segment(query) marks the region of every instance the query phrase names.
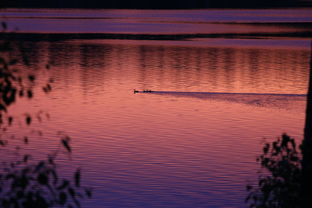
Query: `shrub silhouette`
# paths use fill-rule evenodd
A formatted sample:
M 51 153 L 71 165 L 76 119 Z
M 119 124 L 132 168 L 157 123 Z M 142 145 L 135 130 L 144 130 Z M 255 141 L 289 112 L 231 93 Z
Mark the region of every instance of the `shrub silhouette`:
M 294 139 L 285 134 L 272 143 L 266 143 L 263 148 L 263 153 L 257 159 L 261 166 L 266 172 L 264 175 L 263 173 L 259 176 L 258 185 L 256 187 L 249 185 L 247 187 L 248 194 L 246 201 L 249 205 L 249 207 L 264 208 L 307 208 L 311 206 L 312 200 L 311 193 L 312 177 L 312 43 L 311 41 L 310 58 L 309 82 L 307 94 L 306 114 L 304 132 L 304 138 L 299 150 L 298 149 Z
M 256 187 L 249 185 L 247 187 L 248 194 L 246 201 L 249 205 L 249 207 L 266 208 L 293 208 L 300 207 L 300 201 L 301 163 L 301 154 L 297 147 L 295 140 L 284 133 L 280 138 L 273 142 L 264 144 L 263 148 L 263 152 L 257 159 L 264 171 L 259 175 L 258 184 Z
M 80 199 L 91 197 L 92 194 L 90 188 L 82 187 L 80 182 L 81 178 L 81 170 L 78 168 L 73 174 L 72 178 L 68 179 L 62 178 L 58 170 L 56 163 L 56 159 L 61 149 L 60 148 L 55 151 L 47 155 L 46 159 L 42 160 L 37 160 L 33 159 L 32 155 L 28 154 L 19 155 L 19 159 L 12 161 L 1 161 L 0 170 L 0 207 L 7 208 L 16 207 L 27 208 L 64 207 L 80 207 Z M 8 53 L 16 47 L 9 39 L 9 33 L 6 32 L 7 26 L 5 22 L 2 22 L 2 32 L 7 34 L 8 39 L 4 40 L 0 40 L 0 151 L 10 146 L 10 138 L 6 136 L 6 131 L 14 122 L 14 117 L 10 115 L 9 107 L 20 99 L 24 97 L 32 99 L 34 95 L 33 87 L 36 86 L 36 76 L 30 72 L 25 75 L 25 70 L 18 69 L 17 65 L 20 61 L 27 65 L 27 57 L 22 54 L 22 60 L 10 59 Z M 67 152 L 67 154 L 71 154 L 70 137 L 62 135 L 60 139 L 60 143 Z M 41 88 L 46 93 L 50 92 L 52 88 L 51 84 L 52 80 L 49 80 L 47 84 Z M 25 117 L 25 125 L 31 125 L 33 117 L 28 113 Z M 29 145 L 29 139 L 25 135 L 21 140 L 23 145 Z M 8 158 L 0 158 L 5 160 Z M 50 67 L 47 65 L 47 69 Z

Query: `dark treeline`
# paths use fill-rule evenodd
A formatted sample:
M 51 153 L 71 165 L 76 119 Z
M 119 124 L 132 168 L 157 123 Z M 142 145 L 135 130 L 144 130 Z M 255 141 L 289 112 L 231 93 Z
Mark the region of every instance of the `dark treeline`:
M 1 2 L 5 2 L 6 7 L 11 8 L 115 8 L 124 9 L 128 8 L 135 9 L 171 9 L 214 8 L 254 8 L 277 7 L 286 7 L 311 6 L 311 0 L 252 0 L 254 1 L 248 0 L 183 0 L 139 0 L 126 0 L 128 1 L 120 0 L 107 1 L 91 0 L 53 0 L 48 1 L 36 0 L 28 1 L 30 0 L 4 0 Z

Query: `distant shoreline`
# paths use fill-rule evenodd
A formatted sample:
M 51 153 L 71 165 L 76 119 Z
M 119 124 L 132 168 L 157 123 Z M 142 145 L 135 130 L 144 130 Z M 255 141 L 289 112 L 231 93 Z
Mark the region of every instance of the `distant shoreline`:
M 122 39 L 131 40 L 188 40 L 196 38 L 213 38 L 244 39 L 275 38 L 305 38 L 310 39 L 312 36 L 312 31 L 306 31 L 304 32 L 270 33 L 271 32 L 255 33 L 231 33 L 209 34 L 154 34 L 134 34 L 112 33 L 26 33 L 14 32 L 0 33 L 0 39 L 6 39 L 8 38 L 14 40 L 30 40 L 28 41 L 37 40 L 60 41 L 64 40 L 75 39 L 117 39 L 124 40 Z

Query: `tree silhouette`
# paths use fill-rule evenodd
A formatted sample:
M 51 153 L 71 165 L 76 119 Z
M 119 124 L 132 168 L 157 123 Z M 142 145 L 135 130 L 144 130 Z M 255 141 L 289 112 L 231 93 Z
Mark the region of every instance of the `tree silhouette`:
M 271 143 L 266 143 L 263 148 L 263 152 L 257 159 L 264 171 L 260 174 L 258 181 L 258 185 L 254 187 L 248 184 L 247 189 L 249 193 L 246 199 L 250 207 L 265 208 L 299 208 L 300 206 L 299 199 L 301 175 L 301 156 L 294 139 L 283 133 L 282 137 Z
M 266 143 L 263 148 L 263 152 L 257 159 L 261 167 L 265 172 L 260 173 L 258 183 L 256 186 L 247 185 L 247 190 L 249 193 L 246 200 L 250 207 L 263 208 L 307 208 L 311 206 L 312 202 L 311 188 L 312 186 L 312 41 L 311 43 L 310 68 L 309 83 L 307 97 L 306 114 L 306 118 L 304 130 L 304 138 L 300 147 L 300 149 L 297 148 L 295 140 L 284 133 L 282 137 L 271 143 Z
M 15 207 L 28 208 L 63 207 L 80 207 L 80 200 L 83 198 L 91 197 L 91 189 L 81 186 L 81 170 L 78 168 L 73 174 L 72 178 L 68 179 L 62 177 L 59 172 L 56 163 L 56 159 L 62 149 L 59 148 L 54 151 L 49 153 L 45 159 L 35 160 L 31 154 L 21 154 L 15 149 L 18 159 L 11 160 L 1 157 L 0 174 L 0 207 L 7 208 Z M 10 34 L 6 32 L 7 27 L 6 22 L 1 22 L 2 32 L 7 35 L 7 39 L 0 40 L 0 152 L 10 148 L 11 137 L 7 135 L 7 129 L 11 127 L 14 123 L 15 117 L 10 115 L 10 107 L 20 99 L 25 98 L 32 99 L 34 95 L 34 86 L 36 86 L 36 77 L 31 70 L 29 71 L 18 68 L 18 63 L 22 62 L 27 65 L 28 61 L 26 56 L 22 54 L 21 60 L 17 59 L 10 59 L 9 53 L 13 50 L 18 49 L 18 45 L 9 40 Z M 61 146 L 67 151 L 67 154 L 71 154 L 70 137 L 66 135 L 61 135 L 60 142 Z M 51 79 L 41 88 L 46 94 L 52 90 Z M 31 125 L 33 118 L 29 113 L 25 118 L 25 125 Z M 23 145 L 29 145 L 29 139 L 26 135 L 19 139 Z M 18 146 L 19 150 L 23 146 Z
M 302 207 L 309 207 L 312 203 L 311 186 L 312 188 L 312 41 L 311 43 L 310 64 L 309 84 L 308 88 L 307 99 L 306 112 L 306 116 L 304 132 L 304 139 L 302 145 L 302 157 L 303 155 L 302 164 L 302 182 L 301 180 L 302 187 L 301 191 L 302 203 Z

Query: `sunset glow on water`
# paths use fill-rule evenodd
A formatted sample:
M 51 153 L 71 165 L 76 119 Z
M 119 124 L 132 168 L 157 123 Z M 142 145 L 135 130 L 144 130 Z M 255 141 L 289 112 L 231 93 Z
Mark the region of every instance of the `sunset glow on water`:
M 245 207 L 246 187 L 247 183 L 256 181 L 258 166 L 255 160 L 260 153 L 264 138 L 271 141 L 285 132 L 298 141 L 302 141 L 308 78 L 310 41 L 306 38 L 295 37 L 242 39 L 238 37 L 229 39 L 224 38 L 197 38 L 185 40 L 71 39 L 55 41 L 24 40 L 24 52 L 29 56 L 30 67 L 34 69 L 44 69 L 46 64 L 50 64 L 50 70 L 43 72 L 39 70 L 35 71 L 39 84 L 50 78 L 54 78 L 53 91 L 44 97 L 38 86 L 34 99 L 20 101 L 10 108 L 14 115 L 22 115 L 27 112 L 34 113 L 42 110 L 50 114 L 50 119 L 46 119 L 42 122 L 35 121 L 31 126 L 23 128 L 16 126 L 9 130 L 17 135 L 37 129 L 43 130 L 44 137 L 49 138 L 45 144 L 41 142 L 42 137 L 32 133 L 34 153 L 40 155 L 44 146 L 50 150 L 56 147 L 59 131 L 66 132 L 72 139 L 73 152 L 71 165 L 67 166 L 65 161 L 64 173 L 74 165 L 80 166 L 83 171 L 83 182 L 94 188 L 94 198 L 82 202 L 87 207 L 203 207 L 216 208 L 227 207 L 236 208 Z M 291 11 L 262 14 L 260 11 L 253 16 L 249 11 L 227 11 L 223 16 L 213 10 L 211 16 L 207 15 L 208 11 L 193 11 L 186 15 L 181 15 L 181 11 L 173 11 L 172 17 L 168 11 L 161 11 L 158 18 L 154 12 L 146 11 L 139 12 L 130 10 L 119 11 L 111 10 L 100 10 L 93 13 L 76 10 L 72 12 L 64 11 L 60 15 L 54 11 L 32 10 L 26 13 L 18 11 L 8 12 L 8 21 L 16 24 L 22 32 L 32 33 L 71 32 L 132 33 L 136 32 L 165 33 L 166 27 L 177 23 L 162 23 L 164 22 L 179 21 L 179 33 L 210 33 L 215 30 L 221 33 L 243 32 L 257 33 L 268 29 L 274 33 L 278 32 L 309 31 L 309 27 L 269 25 L 227 25 L 227 17 L 234 14 L 235 21 L 248 21 L 244 16 L 253 17 L 255 22 L 267 19 L 267 14 L 273 22 L 312 22 L 311 13 L 297 11 L 294 15 Z M 97 21 L 109 21 L 110 26 L 94 29 L 95 25 L 80 27 L 75 27 L 72 21 L 80 21 L 79 17 L 106 18 Z M 74 19 L 65 20 L 59 28 L 49 18 L 59 16 L 64 19 L 69 16 Z M 134 89 L 141 90 L 150 89 L 156 93 L 133 93 Z M 142 22 L 145 16 L 150 24 L 146 26 L 137 26 L 137 21 Z M 220 21 L 220 25 L 197 23 L 198 21 Z M 26 26 L 34 21 L 30 16 L 45 23 L 36 22 L 33 28 Z M 130 24 L 124 32 L 119 24 Z M 133 19 L 125 20 L 119 18 L 133 15 Z M 183 22 L 192 19 L 191 23 Z

